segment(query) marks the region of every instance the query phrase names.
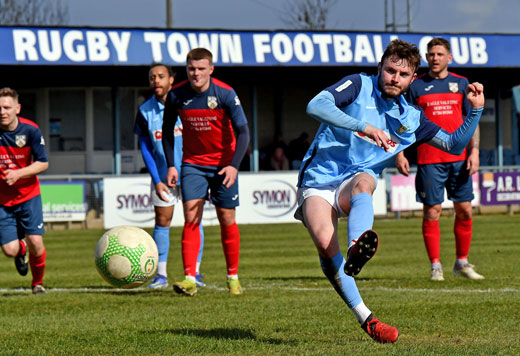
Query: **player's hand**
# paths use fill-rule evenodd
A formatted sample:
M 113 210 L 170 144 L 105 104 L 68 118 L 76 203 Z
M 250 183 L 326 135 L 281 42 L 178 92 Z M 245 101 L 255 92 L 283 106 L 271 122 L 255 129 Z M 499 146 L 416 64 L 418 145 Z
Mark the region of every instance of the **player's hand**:
M 467 166 L 466 169 L 469 170 L 469 175 L 473 175 L 473 174 L 477 173 L 480 165 L 479 156 L 479 151 L 476 149 L 472 149 L 471 153 L 468 158 L 467 162 Z
M 409 176 L 410 168 L 408 159 L 405 156 L 403 152 L 401 152 L 396 155 L 396 161 L 395 159 L 396 167 L 401 174 L 407 177 Z
M 389 148 L 388 142 L 388 138 L 385 132 L 382 130 L 373 126 L 369 125 L 367 125 L 365 129 L 362 133 L 366 136 L 374 140 L 377 145 L 377 146 L 382 148 L 387 152 Z
M 223 182 L 223 183 L 227 189 L 228 188 L 235 183 L 237 177 L 238 171 L 235 167 L 231 166 L 227 166 L 218 172 L 219 175 L 225 175 Z
M 17 182 L 21 176 L 19 170 L 13 170 L 9 169 L 5 171 L 4 170 L 5 177 L 4 175 L 3 179 L 9 186 L 11 186 Z
M 167 173 L 166 181 L 168 187 L 175 187 L 178 180 L 178 172 L 176 168 L 174 167 L 169 167 Z
M 162 200 L 166 202 L 169 202 L 171 199 L 171 194 L 168 188 L 164 183 L 160 182 L 156 184 L 155 189 L 156 195 Z
M 483 92 L 484 88 L 482 84 L 477 82 L 476 82 L 469 84 L 466 90 L 466 94 L 468 102 L 470 103 L 473 108 L 479 108 L 484 106 L 485 100 L 484 94 Z

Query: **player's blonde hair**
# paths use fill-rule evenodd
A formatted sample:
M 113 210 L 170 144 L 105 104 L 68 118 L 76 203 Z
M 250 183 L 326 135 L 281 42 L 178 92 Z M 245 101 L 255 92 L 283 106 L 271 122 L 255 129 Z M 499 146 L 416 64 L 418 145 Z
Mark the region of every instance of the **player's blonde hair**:
M 0 97 L 5 97 L 7 96 L 13 98 L 14 102 L 18 102 L 19 95 L 15 90 L 8 87 L 5 87 L 0 89 Z

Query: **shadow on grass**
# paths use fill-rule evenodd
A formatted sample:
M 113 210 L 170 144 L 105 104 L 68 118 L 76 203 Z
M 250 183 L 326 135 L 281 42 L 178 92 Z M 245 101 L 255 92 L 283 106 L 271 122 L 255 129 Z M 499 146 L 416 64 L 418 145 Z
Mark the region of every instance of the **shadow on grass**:
M 258 339 L 254 333 L 250 330 L 234 328 L 215 328 L 213 329 L 168 329 L 164 332 L 179 335 L 200 337 L 202 338 L 228 340 L 250 340 L 263 343 L 279 345 L 282 344 L 287 345 L 296 343 L 290 341 L 286 341 L 274 338 L 264 339 Z

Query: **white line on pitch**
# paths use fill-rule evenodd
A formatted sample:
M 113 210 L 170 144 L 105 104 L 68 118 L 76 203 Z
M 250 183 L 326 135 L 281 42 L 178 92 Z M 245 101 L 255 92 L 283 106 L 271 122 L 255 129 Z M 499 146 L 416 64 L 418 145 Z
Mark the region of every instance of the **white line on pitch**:
M 455 288 L 451 289 L 447 288 L 437 289 L 397 287 L 360 287 L 359 290 L 364 291 L 375 291 L 379 290 L 383 291 L 406 292 L 424 292 L 433 293 L 437 292 L 446 293 L 518 293 L 520 290 L 516 288 L 502 288 L 494 289 L 490 288 L 482 289 L 467 289 Z M 74 292 L 95 293 L 118 292 L 132 292 L 136 293 L 145 292 L 152 292 L 153 290 L 147 288 L 125 289 L 105 287 L 79 288 L 53 288 L 47 287 L 46 290 L 53 293 L 58 292 Z M 251 285 L 244 288 L 246 290 L 271 290 L 275 287 L 277 290 L 300 291 L 324 291 L 331 290 L 333 287 L 295 287 L 276 285 L 265 285 L 257 286 Z M 4 288 L 0 288 L 0 293 L 27 293 L 31 292 L 31 288 L 16 288 L 12 289 Z M 213 285 L 209 285 L 200 289 L 228 290 L 226 288 L 220 287 Z

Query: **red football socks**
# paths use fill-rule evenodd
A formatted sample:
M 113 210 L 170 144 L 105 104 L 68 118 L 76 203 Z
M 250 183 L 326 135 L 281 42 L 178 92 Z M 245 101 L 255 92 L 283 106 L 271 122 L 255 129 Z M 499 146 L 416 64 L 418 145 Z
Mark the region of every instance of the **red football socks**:
M 440 262 L 440 230 L 438 221 L 433 221 L 423 220 L 422 229 L 423 233 L 423 237 L 427 252 L 431 263 L 436 263 Z
M 42 282 L 44 274 L 45 267 L 46 261 L 46 249 L 44 249 L 43 253 L 38 256 L 32 255 L 34 254 L 29 254 L 29 263 L 32 275 L 32 287 L 39 284 L 43 284 Z
M 238 227 L 236 223 L 226 226 L 221 226 L 221 239 L 227 266 L 227 275 L 236 275 L 238 272 L 239 259 L 240 245 L 240 235 Z
M 195 277 L 196 275 L 196 267 L 200 246 L 200 234 L 199 223 L 185 223 L 182 236 L 182 252 L 185 275 Z
M 467 259 L 471 243 L 472 233 L 472 218 L 465 220 L 455 218 L 454 230 L 456 246 L 456 255 L 457 259 Z
M 18 240 L 20 245 L 18 255 L 22 255 L 21 256 L 25 255 L 25 254 L 27 250 L 25 242 L 22 240 Z

